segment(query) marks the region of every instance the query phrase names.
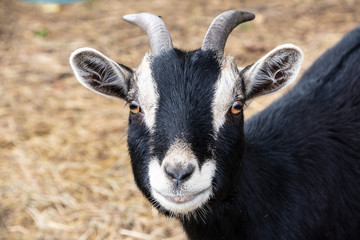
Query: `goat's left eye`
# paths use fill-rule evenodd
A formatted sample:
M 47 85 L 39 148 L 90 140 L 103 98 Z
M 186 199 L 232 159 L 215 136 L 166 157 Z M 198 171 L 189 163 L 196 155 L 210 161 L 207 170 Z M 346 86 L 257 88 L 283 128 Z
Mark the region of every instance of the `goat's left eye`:
M 235 101 L 232 105 L 230 110 L 232 114 L 237 115 L 241 113 L 243 108 L 243 104 L 244 105 L 242 101 Z
M 129 104 L 130 111 L 135 114 L 141 112 L 141 109 L 139 104 L 135 101 L 130 101 Z

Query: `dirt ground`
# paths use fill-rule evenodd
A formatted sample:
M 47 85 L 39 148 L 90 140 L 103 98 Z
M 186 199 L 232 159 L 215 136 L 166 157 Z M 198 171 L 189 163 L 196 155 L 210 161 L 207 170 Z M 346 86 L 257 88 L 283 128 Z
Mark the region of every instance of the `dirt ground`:
M 233 9 L 247 10 L 256 13 L 256 19 L 235 29 L 227 42 L 226 53 L 235 56 L 239 65 L 250 64 L 278 45 L 285 43 L 294 43 L 303 49 L 305 56 L 302 72 L 308 68 L 315 59 L 345 34 L 360 23 L 360 0 L 276 0 L 270 1 L 256 0 L 250 1 L 218 0 L 128 0 L 88 1 L 63 6 L 60 12 L 46 13 L 40 5 L 12 0 L 0 0 L 0 239 L 97 239 L 185 239 L 185 235 L 177 222 L 159 215 L 142 196 L 134 183 L 127 150 L 126 139 L 128 110 L 120 100 L 106 98 L 95 94 L 82 87 L 73 76 L 67 60 L 73 50 L 86 46 L 96 48 L 115 60 L 131 67 L 136 67 L 142 57 L 149 49 L 148 38 L 140 29 L 123 21 L 121 17 L 126 14 L 146 11 L 162 16 L 170 31 L 175 46 L 184 49 L 192 49 L 200 47 L 207 29 L 213 18 L 224 10 Z M 284 92 L 255 100 L 246 111 L 247 117 L 261 110 Z

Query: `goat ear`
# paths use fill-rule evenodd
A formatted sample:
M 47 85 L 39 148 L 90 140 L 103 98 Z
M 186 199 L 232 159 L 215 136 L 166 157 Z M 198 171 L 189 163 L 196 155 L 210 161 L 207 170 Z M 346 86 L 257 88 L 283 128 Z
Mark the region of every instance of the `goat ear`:
M 83 86 L 98 93 L 108 96 L 112 96 L 126 99 L 128 88 L 127 83 L 130 79 L 133 73 L 131 69 L 125 66 L 120 65 L 96 50 L 89 48 L 80 48 L 73 52 L 70 57 L 70 64 L 77 79 Z
M 291 44 L 285 44 L 277 47 L 251 66 L 245 69 L 243 76 L 245 85 L 247 101 L 262 95 L 269 94 L 279 90 L 290 84 L 296 78 L 303 60 L 303 54 L 300 48 Z

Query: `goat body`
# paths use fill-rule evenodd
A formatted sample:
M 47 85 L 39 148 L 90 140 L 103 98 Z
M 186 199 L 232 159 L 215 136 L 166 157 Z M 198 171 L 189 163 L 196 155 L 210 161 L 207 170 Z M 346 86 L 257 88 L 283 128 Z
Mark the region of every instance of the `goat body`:
M 163 21 L 155 15 L 145 13 L 125 16 L 124 19 L 143 28 L 150 37 L 151 53 L 147 54 L 137 68 L 131 69 L 115 62 L 94 49 L 85 48 L 75 51 L 70 58 L 70 63 L 78 80 L 86 87 L 101 94 L 118 97 L 128 101 L 130 108 L 128 139 L 129 150 L 135 181 L 146 198 L 162 213 L 179 219 L 190 239 L 227 239 L 262 240 L 281 239 L 285 240 L 300 239 L 308 240 L 337 239 L 360 240 L 360 57 L 360 26 L 353 31 L 316 61 L 292 90 L 267 108 L 244 123 L 243 109 L 253 98 L 279 90 L 295 79 L 303 59 L 301 49 L 291 44 L 279 46 L 252 65 L 242 68 L 236 66 L 232 58 L 223 54 L 226 40 L 232 29 L 242 22 L 254 19 L 254 14 L 232 10 L 219 15 L 211 25 L 200 49 L 193 51 L 184 51 L 173 48 L 170 36 Z

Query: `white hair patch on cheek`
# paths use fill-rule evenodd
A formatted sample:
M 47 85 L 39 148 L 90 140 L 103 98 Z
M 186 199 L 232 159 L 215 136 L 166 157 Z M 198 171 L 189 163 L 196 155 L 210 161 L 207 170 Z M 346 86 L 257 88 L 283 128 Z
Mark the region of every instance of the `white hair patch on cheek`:
M 139 103 L 144 113 L 144 119 L 145 123 L 150 130 L 153 130 L 155 125 L 156 111 L 158 106 L 158 102 L 159 96 L 157 90 L 157 85 L 155 80 L 153 79 L 150 64 L 149 56 L 146 55 L 137 70 L 138 74 L 137 77 L 137 81 L 138 93 Z

